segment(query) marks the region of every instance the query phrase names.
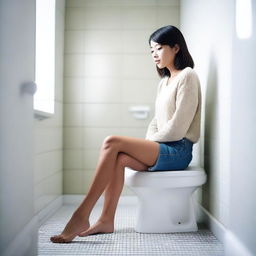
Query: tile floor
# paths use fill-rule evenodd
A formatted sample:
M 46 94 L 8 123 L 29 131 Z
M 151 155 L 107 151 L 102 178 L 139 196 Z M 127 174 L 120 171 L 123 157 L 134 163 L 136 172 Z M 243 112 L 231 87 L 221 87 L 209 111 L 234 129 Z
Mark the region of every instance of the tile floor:
M 107 255 L 111 256 L 118 255 L 159 255 L 163 256 L 167 255 L 174 256 L 224 256 L 223 246 L 209 230 L 205 226 L 200 226 L 198 232 L 162 234 L 146 234 L 136 233 L 133 228 L 135 225 L 136 211 L 136 207 L 130 206 L 119 206 L 116 215 L 115 233 L 111 234 L 106 234 L 94 235 L 86 237 L 76 237 L 71 243 L 63 244 L 59 244 L 53 243 L 49 240 L 50 236 L 60 233 L 71 216 L 74 210 L 78 206 L 72 205 L 64 205 L 46 222 L 39 228 L 38 251 L 38 255 Z M 96 221 L 101 211 L 101 206 L 96 206 L 91 214 L 90 223 L 92 224 Z

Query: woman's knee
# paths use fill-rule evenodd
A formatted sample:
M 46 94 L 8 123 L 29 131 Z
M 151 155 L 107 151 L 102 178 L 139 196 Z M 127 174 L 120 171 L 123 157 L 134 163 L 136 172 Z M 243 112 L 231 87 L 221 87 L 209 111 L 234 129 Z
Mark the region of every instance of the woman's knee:
M 108 136 L 105 138 L 103 142 L 102 149 L 116 149 L 118 144 L 120 141 L 119 137 L 114 135 L 109 135 L 111 136 Z

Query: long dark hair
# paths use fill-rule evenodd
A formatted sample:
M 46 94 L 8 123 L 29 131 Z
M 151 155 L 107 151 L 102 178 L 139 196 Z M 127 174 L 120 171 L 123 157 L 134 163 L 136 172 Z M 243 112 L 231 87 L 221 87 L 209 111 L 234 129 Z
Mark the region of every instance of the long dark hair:
M 174 65 L 176 69 L 181 70 L 187 67 L 189 67 L 193 68 L 194 66 L 194 62 L 188 50 L 187 45 L 183 36 L 181 32 L 178 28 L 174 26 L 168 25 L 169 26 L 162 27 L 152 33 L 149 39 L 149 46 L 151 41 L 151 40 L 162 45 L 169 45 L 171 48 L 175 46 L 175 44 L 178 44 L 180 48 L 174 59 Z M 161 69 L 156 66 L 158 74 L 162 77 L 171 75 L 168 69 L 166 68 Z

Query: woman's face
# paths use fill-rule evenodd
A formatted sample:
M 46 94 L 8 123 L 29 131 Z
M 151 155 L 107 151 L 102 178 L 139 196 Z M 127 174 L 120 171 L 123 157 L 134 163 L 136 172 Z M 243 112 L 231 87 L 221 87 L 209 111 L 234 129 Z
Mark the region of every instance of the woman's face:
M 176 45 L 173 47 L 172 48 L 168 45 L 162 45 L 151 40 L 151 41 L 150 45 L 152 57 L 158 68 L 162 69 L 166 67 L 172 67 L 174 66 L 174 62 L 175 56 L 177 53 L 179 49 L 178 45 Z

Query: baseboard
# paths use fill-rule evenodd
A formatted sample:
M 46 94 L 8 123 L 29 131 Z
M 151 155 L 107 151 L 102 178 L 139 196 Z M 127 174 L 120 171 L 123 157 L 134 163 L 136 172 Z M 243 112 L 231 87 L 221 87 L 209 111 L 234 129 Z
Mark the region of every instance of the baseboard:
M 225 256 L 252 256 L 256 254 L 254 254 L 248 251 L 248 250 L 244 245 L 230 230 L 226 231 L 225 240 Z
M 215 219 L 203 206 L 198 203 L 198 206 L 197 206 L 199 213 L 201 217 L 201 221 L 206 224 L 211 231 L 216 237 L 218 240 L 224 244 L 225 242 L 225 236 L 226 230 L 225 226 Z
M 198 205 L 198 210 L 201 217 L 201 221 L 205 223 L 218 240 L 223 243 L 225 252 L 225 256 L 252 256 L 256 254 L 254 254 L 248 251 L 248 250 L 242 242 L 234 234 L 218 221 L 203 207 L 199 204 Z
M 60 195 L 53 201 L 46 206 L 39 212 L 36 215 L 38 219 L 39 226 L 40 226 L 48 219 L 61 207 L 62 207 L 63 203 L 63 195 Z
M 38 224 L 38 220 L 37 216 L 34 216 L 30 222 L 19 232 L 13 240 L 8 246 L 1 254 L 3 256 L 14 256 L 18 255 L 23 256 L 30 256 L 37 255 L 37 251 L 38 231 L 39 226 Z

